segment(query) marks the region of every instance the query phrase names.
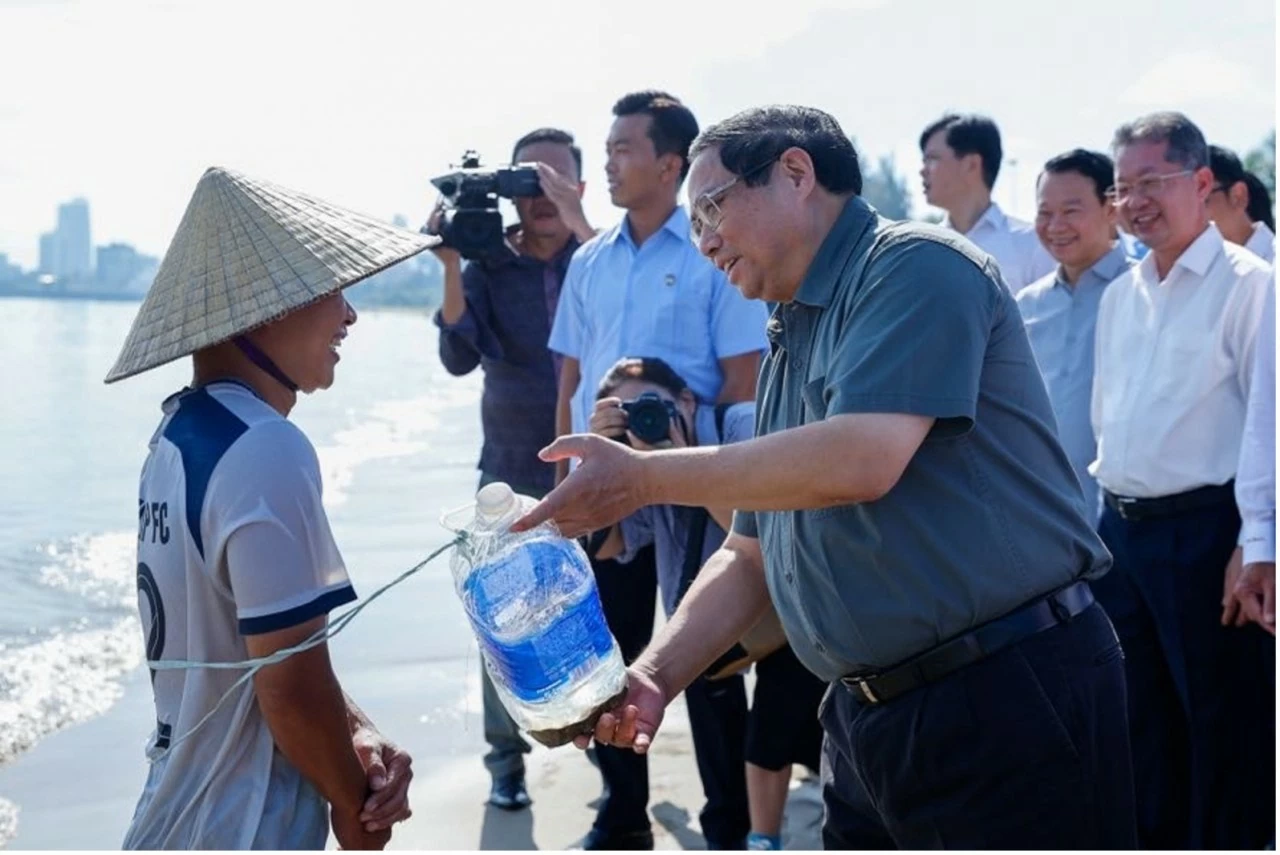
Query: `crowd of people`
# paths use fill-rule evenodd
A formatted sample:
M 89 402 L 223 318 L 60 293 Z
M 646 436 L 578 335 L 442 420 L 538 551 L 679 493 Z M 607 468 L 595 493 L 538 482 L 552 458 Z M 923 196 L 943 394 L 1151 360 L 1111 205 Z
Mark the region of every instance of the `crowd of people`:
M 863 200 L 860 162 L 848 135 L 828 113 L 798 106 L 750 109 L 701 131 L 692 111 L 669 92 L 628 93 L 614 104 L 603 169 L 620 222 L 597 230 L 583 213 L 584 157 L 569 131 L 542 127 L 514 142 L 511 161 L 536 163 L 544 195 L 518 198 L 504 253 L 469 263 L 434 236 L 441 208 L 417 237 L 219 171 L 202 182 L 110 381 L 194 353 L 194 385 L 168 400 L 143 474 L 141 506 L 182 521 L 177 539 L 140 528 L 140 591 L 149 658 L 270 656 L 314 635 L 330 610 L 354 597 L 322 510 L 314 450 L 286 418 L 298 395 L 333 383 L 337 347 L 356 318 L 340 289 L 426 247 L 444 264 L 438 356 L 452 375 L 482 369 L 480 485 L 500 480 L 541 501 L 516 528 L 552 519 L 589 552 L 608 624 L 630 666 L 627 700 L 582 741 L 602 775 L 602 795 L 584 849 L 652 849 L 646 756 L 669 702 L 684 694 L 706 801 L 699 818 L 709 849 L 778 849 L 793 763 L 821 774 L 828 848 L 1261 848 L 1274 839 L 1274 219 L 1266 187 L 1181 113 L 1144 115 L 1117 128 L 1108 153 L 1079 147 L 1049 159 L 1038 176 L 1034 224 L 1006 215 L 991 198 L 1003 160 L 998 126 L 981 115 L 944 115 L 920 133 L 924 196 L 947 214 L 940 226 L 886 220 Z M 170 746 L 234 680 L 219 671 L 157 670 L 155 759 L 128 846 L 316 846 L 330 826 L 343 848 L 380 847 L 408 813 L 409 761 L 341 691 L 322 644 L 264 669 L 200 734 Z M 523 738 L 482 673 L 491 805 L 529 810 Z M 190 252 L 242 227 L 233 209 L 200 199 L 249 193 L 291 249 L 289 265 Z M 176 318 L 172 308 L 239 303 L 254 310 Z M 659 434 L 630 420 L 643 402 L 659 411 Z M 258 781 L 252 798 L 228 784 L 236 774 Z M 190 294 L 225 286 L 223 302 Z

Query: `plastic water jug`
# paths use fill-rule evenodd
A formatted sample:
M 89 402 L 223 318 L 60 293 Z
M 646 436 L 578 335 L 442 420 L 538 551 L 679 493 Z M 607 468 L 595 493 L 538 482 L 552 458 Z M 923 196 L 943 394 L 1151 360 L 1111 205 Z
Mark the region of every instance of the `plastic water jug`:
M 487 669 L 499 697 L 519 727 L 545 745 L 562 745 L 578 734 L 591 734 L 599 714 L 618 705 L 625 695 L 627 676 L 621 653 L 605 622 L 591 566 L 578 542 L 562 537 L 551 522 L 521 534 L 508 531 L 511 524 L 533 505 L 534 500 L 515 494 L 507 484 L 498 482 L 483 487 L 477 495 L 473 518 L 459 530 L 463 537 L 451 560 L 455 586 L 477 639 Z

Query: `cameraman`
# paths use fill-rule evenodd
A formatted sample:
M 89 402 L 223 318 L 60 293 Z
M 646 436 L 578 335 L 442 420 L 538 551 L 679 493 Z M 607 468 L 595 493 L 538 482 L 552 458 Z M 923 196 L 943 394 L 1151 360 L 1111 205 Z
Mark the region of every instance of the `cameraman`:
M 515 198 L 519 222 L 507 232 L 507 253 L 463 267 L 458 251 L 440 246 L 432 250 L 444 266 L 444 300 L 433 320 L 439 328 L 439 355 L 444 368 L 452 375 L 463 376 L 480 366 L 484 372 L 481 417 L 484 439 L 479 463 L 480 485 L 503 480 L 520 493 L 539 498 L 553 487 L 554 468 L 540 461 L 536 452 L 554 439 L 559 359 L 546 346 L 568 263 L 581 241 L 594 234 L 582 211 L 581 152 L 570 133 L 545 127 L 525 135 L 513 147 L 512 162 L 536 162 L 544 196 Z M 484 735 L 491 748 L 484 761 L 493 779 L 489 803 L 504 810 L 519 810 L 531 804 L 526 788 L 523 755 L 531 749 L 497 697 L 486 671 L 482 668 Z M 443 206 L 437 206 L 427 229 L 437 231 Z
M 781 849 L 780 829 L 794 761 L 817 771 L 823 737 L 816 710 L 827 685 L 806 670 L 786 645 L 757 662 L 755 691 L 749 717 L 742 675 L 712 681 L 697 679 L 685 691 L 696 757 L 707 803 L 699 817 L 710 849 Z M 727 444 L 753 438 L 755 407 L 752 403 L 700 405 L 683 379 L 663 360 L 654 358 L 624 358 L 616 364 L 601 383 L 589 427 L 593 433 L 629 443 L 637 451 Z M 698 508 L 666 505 L 644 507 L 612 528 L 597 555 L 626 564 L 645 546 L 654 544 L 664 611 L 669 620 L 696 569 L 722 545 L 732 518 L 732 508 Z M 636 435 L 626 407 L 643 396 L 656 396 L 653 403 L 666 408 L 666 440 L 652 445 Z M 694 520 L 706 513 L 705 529 Z

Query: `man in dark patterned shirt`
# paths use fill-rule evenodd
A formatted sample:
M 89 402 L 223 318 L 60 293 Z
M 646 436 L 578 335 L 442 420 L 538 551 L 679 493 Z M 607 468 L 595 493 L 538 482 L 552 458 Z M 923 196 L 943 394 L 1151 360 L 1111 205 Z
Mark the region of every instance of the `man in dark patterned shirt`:
M 514 145 L 512 162 L 537 162 L 544 196 L 514 200 L 520 222 L 507 233 L 508 254 L 463 266 L 456 250 L 439 248 L 434 251 L 445 267 L 444 303 L 433 319 L 440 330 L 439 349 L 442 364 L 453 376 L 464 376 L 480 365 L 485 374 L 481 410 L 484 441 L 480 460 L 481 484 L 504 480 L 520 493 L 540 498 L 553 486 L 554 468 L 537 457 L 538 450 L 554 440 L 559 357 L 546 348 L 568 262 L 579 245 L 594 234 L 582 211 L 581 152 L 568 132 L 546 128 L 528 133 Z M 523 754 L 531 750 L 499 700 L 487 673 L 482 670 L 485 737 L 492 748 L 484 760 L 494 780 L 489 803 L 502 809 L 519 810 L 531 803 L 525 787 Z

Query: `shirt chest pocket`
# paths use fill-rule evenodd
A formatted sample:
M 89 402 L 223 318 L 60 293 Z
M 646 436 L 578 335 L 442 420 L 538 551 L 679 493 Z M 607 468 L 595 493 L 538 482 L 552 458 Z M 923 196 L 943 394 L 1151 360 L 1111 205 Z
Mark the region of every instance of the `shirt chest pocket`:
M 1157 352 L 1152 377 L 1152 393 L 1156 401 L 1181 402 L 1191 403 L 1222 384 L 1230 381 L 1233 370 L 1232 362 L 1225 353 L 1220 337 L 1212 333 L 1194 338 L 1179 338 L 1171 341 Z
M 650 295 L 654 323 L 653 334 L 665 352 L 674 353 L 686 358 L 700 359 L 713 347 L 710 338 L 710 323 L 711 306 L 709 277 L 687 269 L 692 265 L 682 264 L 654 270 L 649 282 L 642 283 L 642 289 Z

